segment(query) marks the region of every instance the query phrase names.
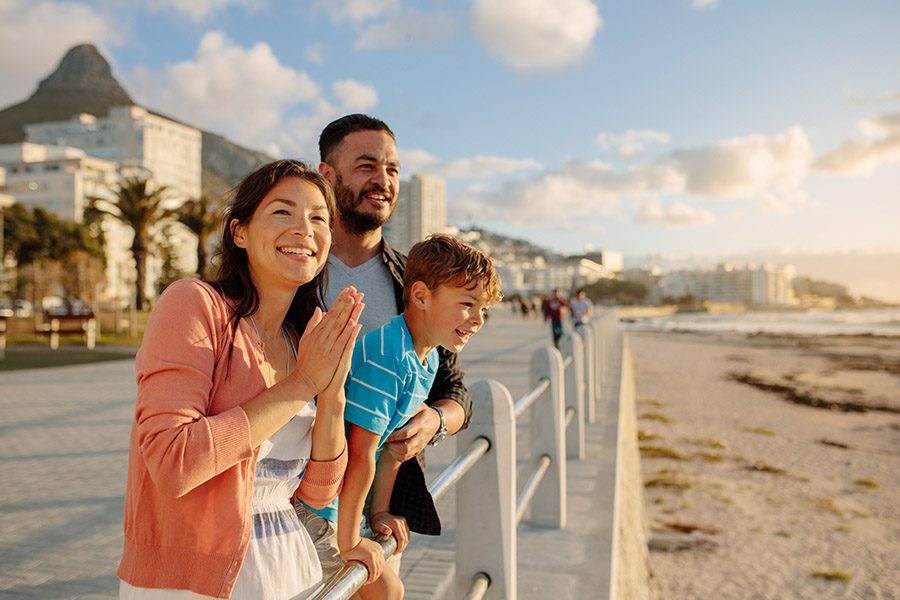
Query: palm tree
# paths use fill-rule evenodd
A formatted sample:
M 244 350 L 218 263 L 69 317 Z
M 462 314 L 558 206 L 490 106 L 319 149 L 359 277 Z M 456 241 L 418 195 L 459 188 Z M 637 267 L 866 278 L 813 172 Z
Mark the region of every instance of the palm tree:
M 115 199 L 91 197 L 91 205 L 100 212 L 110 215 L 131 229 L 134 235 L 131 248 L 136 267 L 135 294 L 135 308 L 143 311 L 146 298 L 145 291 L 148 250 L 153 225 L 172 216 L 173 210 L 163 207 L 168 195 L 168 188 L 164 186 L 151 186 L 149 178 L 138 176 L 125 176 L 114 191 Z
M 197 274 L 202 280 L 205 276 L 208 263 L 207 248 L 210 236 L 217 231 L 221 218 L 219 212 L 215 207 L 211 207 L 212 201 L 208 195 L 203 194 L 198 198 L 186 201 L 176 212 L 176 219 L 197 237 Z

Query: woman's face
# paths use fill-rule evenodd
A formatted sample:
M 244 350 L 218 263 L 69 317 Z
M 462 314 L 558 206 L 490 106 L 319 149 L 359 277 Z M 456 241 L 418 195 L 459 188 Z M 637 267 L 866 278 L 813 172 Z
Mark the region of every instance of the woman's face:
M 330 219 L 325 200 L 320 190 L 313 184 L 303 179 L 293 177 L 283 179 L 270 189 L 254 212 L 249 222 L 241 225 L 234 219 L 231 224 L 235 244 L 247 252 L 251 279 L 258 290 L 270 289 L 274 286 L 295 289 L 313 279 L 325 265 L 331 242 Z

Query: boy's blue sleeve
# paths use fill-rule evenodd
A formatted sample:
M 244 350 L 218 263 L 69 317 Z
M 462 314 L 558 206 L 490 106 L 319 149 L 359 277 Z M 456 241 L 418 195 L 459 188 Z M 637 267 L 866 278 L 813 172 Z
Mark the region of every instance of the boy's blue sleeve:
M 398 399 L 403 388 L 403 381 L 397 372 L 395 361 L 389 357 L 371 357 L 354 365 L 347 382 L 346 393 L 345 420 L 376 434 L 383 435 L 388 428 L 397 408 Z

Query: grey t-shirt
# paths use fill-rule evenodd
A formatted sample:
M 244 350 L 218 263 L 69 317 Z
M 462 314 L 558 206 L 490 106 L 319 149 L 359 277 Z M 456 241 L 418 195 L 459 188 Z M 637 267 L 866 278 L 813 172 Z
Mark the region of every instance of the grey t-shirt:
M 344 288 L 352 286 L 366 295 L 363 300 L 365 307 L 360 318 L 362 329 L 359 336 L 360 339 L 366 334 L 382 326 L 398 314 L 393 277 L 379 254 L 355 268 L 350 268 L 332 254 L 328 258 L 328 283 L 326 291 L 326 304 L 329 308 Z

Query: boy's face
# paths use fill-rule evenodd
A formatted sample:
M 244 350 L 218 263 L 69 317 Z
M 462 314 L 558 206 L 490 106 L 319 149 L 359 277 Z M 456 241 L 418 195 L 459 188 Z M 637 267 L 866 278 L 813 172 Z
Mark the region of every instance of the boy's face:
M 477 333 L 484 323 L 484 315 L 490 306 L 481 281 L 469 288 L 446 285 L 442 285 L 428 292 L 429 298 L 428 307 L 425 311 L 425 327 L 432 344 L 439 345 L 455 353 L 461 351 L 472 336 Z

